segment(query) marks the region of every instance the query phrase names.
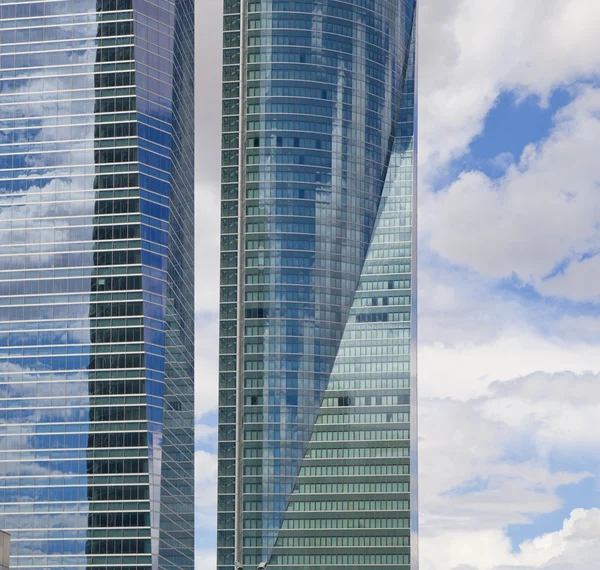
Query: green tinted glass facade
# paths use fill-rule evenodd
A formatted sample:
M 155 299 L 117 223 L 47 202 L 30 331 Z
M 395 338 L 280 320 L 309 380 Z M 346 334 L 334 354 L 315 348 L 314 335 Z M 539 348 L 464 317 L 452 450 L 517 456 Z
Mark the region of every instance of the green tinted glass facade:
M 225 3 L 223 94 L 219 438 L 218 567 L 223 570 L 267 564 L 269 568 L 416 568 L 415 329 L 414 260 L 414 118 L 415 2 L 311 0 L 293 3 L 266 0 Z
M 59 2 L 4 2 L 0 4 L 0 393 L 0 526 L 12 534 L 11 568 L 130 570 L 193 568 L 193 216 L 193 124 L 193 3 L 137 0 L 63 0 Z

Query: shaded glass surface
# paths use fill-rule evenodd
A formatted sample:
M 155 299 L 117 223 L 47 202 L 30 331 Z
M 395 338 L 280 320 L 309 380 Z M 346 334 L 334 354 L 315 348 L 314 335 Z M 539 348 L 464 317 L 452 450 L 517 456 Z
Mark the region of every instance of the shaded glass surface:
M 311 434 L 318 437 L 318 419 L 327 416 L 323 399 L 356 360 L 342 358 L 357 342 L 341 341 L 353 328 L 377 335 L 379 315 L 394 315 L 387 345 L 399 347 L 388 354 L 389 384 L 379 386 L 369 367 L 375 359 L 360 353 L 366 369 L 357 370 L 341 402 L 353 402 L 353 390 L 373 391 L 373 398 L 391 397 L 376 410 L 363 410 L 365 426 L 376 422 L 374 413 L 393 413 L 390 428 L 407 436 L 388 442 L 398 453 L 407 453 L 394 466 L 405 469 L 390 488 L 395 518 L 408 517 L 409 497 L 404 490 L 410 468 L 408 400 L 410 396 L 411 282 L 412 151 L 402 175 L 409 177 L 401 199 L 381 200 L 394 144 L 400 136 L 412 142 L 412 97 L 401 103 L 401 92 L 413 82 L 405 81 L 409 68 L 409 49 L 415 2 L 309 0 L 304 2 L 251 1 L 244 3 L 226 0 L 224 22 L 220 366 L 218 567 L 233 569 L 235 561 L 251 567 L 258 564 L 307 566 L 352 565 L 355 560 L 287 559 L 288 553 L 307 552 L 308 543 L 295 540 L 298 535 L 281 531 L 291 520 L 307 451 L 314 449 Z M 377 266 L 379 257 L 366 261 L 376 239 L 385 240 L 375 224 L 378 219 L 398 230 L 387 254 L 395 268 Z M 366 270 L 378 271 L 393 286 L 386 292 L 361 293 Z M 408 539 L 392 553 L 396 564 L 408 564 Z M 377 311 L 360 304 L 384 297 L 390 305 Z M 374 346 L 374 338 L 367 335 L 356 348 Z M 329 447 L 342 450 L 346 444 L 336 438 Z
M 67 0 L 59 2 L 25 2 L 0 4 L 0 352 L 0 527 L 12 533 L 11 568 L 189 568 L 193 567 L 193 431 L 192 250 L 191 213 L 179 203 L 194 200 L 191 176 L 183 173 L 191 162 L 190 127 L 182 127 L 176 116 L 192 112 L 192 90 L 173 69 L 174 52 L 192 53 L 193 43 L 189 33 L 173 41 L 181 19 L 194 19 L 189 6 L 126 0 Z
M 413 277 L 414 80 L 414 52 L 411 48 L 407 64 L 399 121 L 376 224 L 359 283 L 330 378 L 269 565 L 271 569 L 342 566 L 348 568 L 417 568 L 415 559 L 411 559 L 412 499 L 411 463 L 416 457 L 416 446 L 412 446 L 411 435 L 414 428 L 411 368 L 411 346 L 413 342 Z

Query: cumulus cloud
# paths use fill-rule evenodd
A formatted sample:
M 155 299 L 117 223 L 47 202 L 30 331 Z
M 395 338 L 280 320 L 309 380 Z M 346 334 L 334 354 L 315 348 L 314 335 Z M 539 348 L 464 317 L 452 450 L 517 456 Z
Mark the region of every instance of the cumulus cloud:
M 218 320 L 219 286 L 220 180 L 220 146 L 221 44 L 222 2 L 211 2 L 196 12 L 196 80 L 195 203 L 195 260 L 196 264 L 195 291 L 196 314 L 195 363 L 196 446 L 195 461 L 196 486 L 195 503 L 196 531 L 196 568 L 216 567 L 216 542 L 217 456 L 213 451 L 216 444 L 216 428 L 198 420 L 216 408 L 218 384 Z
M 599 251 L 592 250 L 594 255 L 580 254 L 572 257 L 566 268 L 555 276 L 540 283 L 538 288 L 543 294 L 561 297 L 566 297 L 581 302 L 600 302 L 600 260 Z M 597 234 L 593 239 L 594 247 L 598 240 Z
M 448 536 L 435 542 L 435 549 L 429 549 L 422 558 L 422 565 L 428 570 L 589 570 L 596 567 L 600 556 L 600 542 L 598 538 L 600 531 L 600 508 L 588 509 L 574 509 L 559 530 L 541 535 L 532 540 L 524 541 L 516 552 L 512 551 L 510 543 L 502 533 L 485 531 L 459 532 L 453 535 L 450 541 Z M 460 562 L 468 559 L 468 563 Z
M 217 407 L 218 379 L 218 319 L 216 311 L 209 313 L 196 313 L 195 360 L 195 400 L 196 414 L 199 418 Z
M 593 435 L 598 431 L 596 418 L 600 416 L 599 375 L 564 372 L 553 374 L 538 373 L 491 385 L 485 395 L 461 402 L 451 399 L 425 399 L 421 402 L 420 421 L 420 460 L 421 544 L 422 566 L 425 570 L 486 570 L 591 568 L 574 562 L 580 557 L 588 562 L 600 549 L 597 528 L 600 523 L 600 511 L 576 509 L 560 530 L 523 542 L 515 552 L 505 531 L 510 525 L 531 523 L 536 515 L 553 512 L 564 505 L 558 491 L 562 486 L 576 484 L 591 476 L 598 468 L 597 454 L 600 443 Z M 551 454 L 587 457 L 588 470 L 556 469 L 547 460 Z
M 195 152 L 197 192 L 200 192 L 200 199 L 210 192 L 219 197 L 221 134 L 221 58 L 222 36 L 222 2 L 205 2 L 200 10 L 196 10 L 196 50 L 195 54 L 196 78 L 195 84 L 196 106 L 196 145 Z
M 419 101 L 420 171 L 419 379 L 420 405 L 420 566 L 422 570 L 581 570 L 596 567 L 600 554 L 597 509 L 581 510 L 573 497 L 567 506 L 561 490 L 598 474 L 596 426 L 600 410 L 598 392 L 600 363 L 597 313 L 581 307 L 580 302 L 600 302 L 598 226 L 599 215 L 597 142 L 600 138 L 600 91 L 594 82 L 600 74 L 600 52 L 592 47 L 600 16 L 600 5 L 584 0 L 480 1 L 421 0 Z M 433 192 L 453 159 L 467 155 L 472 140 L 483 132 L 485 118 L 502 92 L 511 91 L 519 98 L 534 94 L 544 106 L 550 94 L 559 87 L 568 89 L 572 101 L 557 113 L 549 137 L 527 147 L 515 161 L 501 153 L 495 165 L 502 175 L 494 179 L 475 169 L 465 169 L 439 191 Z M 523 543 L 514 551 L 510 538 L 512 525 L 532 525 L 528 534 L 535 535 L 536 517 L 566 508 L 575 509 L 561 527 Z M 505 286 L 508 281 L 523 285 L 523 291 Z
M 196 81 L 195 182 L 195 297 L 196 313 L 195 362 L 196 390 L 195 395 L 196 413 L 199 417 L 216 408 L 218 384 L 218 322 L 219 288 L 220 197 L 221 60 L 222 30 L 222 2 L 209 2 L 200 10 L 196 10 Z
M 588 570 L 596 565 L 600 557 L 600 542 L 598 538 L 600 534 L 600 509 L 594 508 L 589 510 L 579 509 L 573 510 L 568 518 L 564 521 L 561 529 L 555 532 L 544 534 L 520 545 L 520 557 L 524 563 L 532 568 L 539 568 L 545 570 Z
M 216 549 L 197 548 L 195 552 L 196 568 L 212 568 L 216 567 L 217 562 L 216 555 Z
M 507 298 L 499 299 L 493 290 L 493 281 L 472 271 L 453 266 L 438 255 L 425 251 L 419 260 L 418 291 L 420 301 L 418 317 L 419 323 L 419 342 L 423 345 L 435 344 L 448 347 L 459 346 L 472 343 L 478 345 L 490 342 L 499 337 L 506 327 L 506 316 L 510 314 L 513 327 L 517 324 L 522 328 L 525 314 L 522 304 L 518 300 Z
M 552 373 L 568 370 L 577 373 L 600 370 L 600 351 L 598 345 L 599 318 L 593 314 L 585 315 L 572 315 L 562 312 L 551 302 L 533 302 L 498 290 L 494 281 L 471 271 L 451 266 L 438 257 L 429 257 L 420 264 L 419 276 L 419 395 L 426 398 L 451 398 L 465 400 L 485 394 L 492 383 L 542 371 Z
M 577 259 L 591 250 L 599 250 L 600 236 L 597 226 L 600 215 L 600 195 L 596 189 L 600 178 L 600 163 L 597 159 L 597 142 L 600 138 L 600 89 L 586 88 L 580 91 L 577 97 L 557 114 L 555 128 L 547 140 L 538 145 L 531 145 L 526 148 L 518 164 L 511 165 L 501 179 L 493 180 L 478 171 L 465 172 L 447 188 L 429 197 L 424 204 L 425 233 L 432 248 L 445 258 L 491 277 L 499 278 L 514 275 L 544 292 L 581 298 L 600 296 L 600 285 L 589 280 L 597 261 L 589 260 L 578 263 Z M 545 279 L 562 260 L 574 258 L 575 269 L 568 268 L 563 279 Z
M 206 184 L 197 184 L 196 189 L 195 241 L 196 247 L 195 253 L 197 270 L 195 287 L 196 299 L 196 310 L 203 312 L 215 311 L 219 302 L 219 261 L 220 215 L 219 187 L 217 183 L 216 189 Z
M 490 393 L 485 399 L 462 402 L 449 399 L 441 400 L 423 400 L 421 404 L 419 448 L 421 457 L 420 496 L 423 507 L 421 526 L 424 537 L 461 531 L 497 531 L 513 524 L 527 524 L 533 515 L 551 512 L 562 506 L 556 492 L 560 486 L 577 483 L 588 476 L 588 472 L 551 471 L 546 464 L 546 456 L 549 446 L 558 444 L 547 439 L 538 422 L 523 413 L 519 422 L 494 399 L 494 394 Z M 552 405 L 546 405 L 546 417 L 553 418 L 557 415 Z
M 577 374 L 570 371 L 551 374 L 535 373 L 520 379 L 507 382 L 497 382 L 491 385 L 489 398 L 480 405 L 487 416 L 494 419 L 499 418 L 515 429 L 526 429 L 531 425 L 535 425 L 535 439 L 539 447 L 548 449 L 562 447 L 572 453 L 585 453 L 600 446 L 597 435 L 600 431 L 600 374 L 591 373 Z
M 217 469 L 217 459 L 216 454 L 201 450 L 195 451 L 195 472 L 196 476 L 195 497 L 195 505 L 196 527 L 197 529 L 205 532 L 214 530 L 216 521 L 216 513 L 217 491 L 216 487 Z
M 600 51 L 595 49 L 597 28 L 600 17 L 600 5 L 594 0 L 490 0 L 462 0 L 454 2 L 443 0 L 420 0 L 419 75 L 419 119 L 421 172 L 432 177 L 452 159 L 464 153 L 475 136 L 482 132 L 485 117 L 503 90 L 512 90 L 522 95 L 533 94 L 540 96 L 543 101 L 553 89 L 570 84 L 578 79 L 597 75 L 600 68 Z
M 461 345 L 447 346 L 440 343 L 432 343 L 421 346 L 419 350 L 419 368 L 420 396 L 425 397 L 451 397 L 462 400 L 479 396 L 486 391 L 489 385 L 498 380 L 504 381 L 509 380 L 520 374 L 531 374 L 538 371 L 557 372 L 568 370 L 579 373 L 600 370 L 600 353 L 598 345 L 585 343 L 567 344 L 557 339 L 546 338 L 533 332 L 507 328 L 499 338 L 483 344 L 465 343 Z

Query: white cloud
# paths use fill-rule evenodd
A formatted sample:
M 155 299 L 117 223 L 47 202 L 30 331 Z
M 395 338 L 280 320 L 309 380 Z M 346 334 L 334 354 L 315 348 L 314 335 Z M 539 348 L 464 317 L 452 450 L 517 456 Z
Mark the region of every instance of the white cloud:
M 195 299 L 196 321 L 195 391 L 196 414 L 200 416 L 215 409 L 217 405 L 218 377 L 218 336 L 220 213 L 220 202 L 221 72 L 222 18 L 222 2 L 208 2 L 201 10 L 196 10 L 196 91 L 195 190 Z
M 578 373 L 600 370 L 600 351 L 597 343 L 593 344 L 582 343 L 570 344 L 544 337 L 533 332 L 507 328 L 499 338 L 484 344 L 466 343 L 450 346 L 438 343 L 421 346 L 419 350 L 419 386 L 421 397 L 452 397 L 461 400 L 480 396 L 496 380 L 509 380 L 517 376 L 535 373 L 539 371 L 554 372 L 568 370 Z
M 195 241 L 195 260 L 197 269 L 195 287 L 195 299 L 196 311 L 217 311 L 219 303 L 219 278 L 220 208 L 219 185 L 216 189 L 206 184 L 196 184 Z
M 215 568 L 217 563 L 216 558 L 216 549 L 196 549 L 195 556 L 195 564 L 196 568 L 205 570 L 207 568 Z
M 535 439 L 538 446 L 544 449 L 560 448 L 567 449 L 572 454 L 585 454 L 600 446 L 597 435 L 600 431 L 600 374 L 575 374 L 571 371 L 553 374 L 535 373 L 515 381 L 494 383 L 491 387 L 491 397 L 481 406 L 489 418 L 500 419 L 515 429 L 527 429 L 527 426 L 535 425 Z
M 574 290 L 580 297 L 582 292 L 600 294 L 600 287 L 589 280 L 592 272 L 588 269 L 579 272 L 583 283 L 578 287 L 573 287 L 573 273 L 570 279 L 561 281 L 541 281 L 558 263 L 574 255 L 597 249 L 600 244 L 600 236 L 597 226 L 600 215 L 600 195 L 596 189 L 600 178 L 600 162 L 597 157 L 597 142 L 600 138 L 600 89 L 587 88 L 582 90 L 573 102 L 558 113 L 554 130 L 548 139 L 537 147 L 531 145 L 526 148 L 518 164 L 510 166 L 500 180 L 492 180 L 480 172 L 465 172 L 446 189 L 428 197 L 423 204 L 424 233 L 433 249 L 452 262 L 471 267 L 484 275 L 497 278 L 515 275 L 544 292 L 549 289 L 554 293 L 569 297 Z
M 219 237 L 220 225 L 220 122 L 222 19 L 222 2 L 209 2 L 196 11 L 196 71 L 195 75 L 196 103 L 195 180 L 195 261 L 196 265 L 195 286 L 196 321 L 195 354 L 195 402 L 197 419 L 217 407 L 218 372 Z M 216 544 L 217 458 L 215 454 L 200 450 L 195 453 L 196 495 L 196 539 L 203 545 Z M 201 569 L 216 567 L 216 548 L 203 547 L 195 548 L 195 567 Z M 197 423 L 196 436 L 205 443 L 207 437 L 216 442 L 215 428 Z
M 197 192 L 201 191 L 203 196 L 206 189 L 218 196 L 220 179 L 221 121 L 221 66 L 222 32 L 222 2 L 203 2 L 201 10 L 196 10 L 195 26 L 196 30 L 195 72 L 196 120 L 196 146 L 195 151 Z M 198 201 L 204 199 L 197 195 L 197 205 L 204 206 Z
M 545 294 L 549 295 L 567 297 L 576 301 L 591 301 L 596 302 L 600 301 L 600 257 L 597 253 L 592 257 L 586 257 L 573 260 L 564 271 L 556 276 L 539 284 L 538 289 Z
M 564 372 L 552 374 L 538 373 L 491 385 L 485 395 L 462 402 L 450 399 L 426 399 L 421 402 L 420 419 L 420 439 L 421 567 L 425 570 L 444 570 L 589 569 L 579 559 L 589 561 L 600 551 L 597 528 L 600 523 L 600 510 L 575 510 L 560 530 L 523 543 L 518 552 L 514 552 L 505 531 L 509 525 L 530 523 L 534 515 L 553 512 L 563 505 L 557 491 L 561 486 L 575 484 L 592 475 L 586 471 L 569 472 L 568 465 L 561 471 L 549 468 L 548 456 L 574 456 L 593 473 L 598 471 L 598 418 L 600 414 L 600 376 L 596 374 L 576 374 Z
M 556 493 L 560 486 L 580 482 L 588 473 L 552 472 L 545 464 L 545 448 L 537 448 L 536 423 L 524 421 L 522 425 L 511 425 L 498 413 L 492 415 L 479 401 L 460 402 L 449 400 L 423 400 L 421 404 L 419 445 L 421 474 L 419 480 L 422 536 L 428 537 L 467 531 L 492 531 L 500 530 L 511 524 L 527 524 L 533 514 L 549 513 L 560 507 L 561 503 Z
M 209 2 L 200 10 L 196 10 L 196 51 L 195 56 L 196 74 L 195 87 L 196 91 L 195 190 L 195 301 L 196 319 L 195 392 L 196 414 L 200 416 L 215 409 L 217 405 L 218 375 L 218 328 L 219 280 L 220 202 L 221 72 L 222 18 L 222 2 Z
M 544 534 L 532 540 L 523 542 L 517 552 L 513 552 L 509 540 L 500 531 L 483 531 L 459 532 L 423 542 L 421 564 L 422 570 L 590 570 L 597 567 L 597 563 L 600 558 L 600 542 L 598 538 L 600 531 L 600 509 L 574 509 L 568 518 L 564 520 L 562 528 L 554 532 Z
M 199 417 L 213 410 L 217 407 L 218 377 L 218 321 L 216 313 L 196 313 L 195 354 L 195 413 Z
M 541 371 L 552 373 L 568 370 L 577 373 L 600 371 L 600 351 L 598 345 L 598 334 L 600 319 L 591 315 L 578 317 L 551 313 L 548 304 L 528 303 L 494 288 L 494 282 L 473 272 L 451 267 L 437 258 L 422 261 L 419 272 L 419 393 L 422 398 L 440 398 L 449 397 L 459 400 L 475 398 L 487 393 L 488 387 L 495 381 L 504 381 Z
M 599 341 L 598 332 L 600 329 L 600 317 L 593 314 L 571 315 L 566 314 L 553 322 L 551 332 L 557 339 L 561 339 L 563 343 L 569 343 L 576 339 L 584 341 L 591 345 L 597 345 Z
M 567 85 L 579 78 L 597 74 L 600 67 L 600 50 L 595 49 L 597 29 L 600 18 L 600 4 L 594 0 L 495 0 L 462 0 L 451 2 L 444 0 L 420 0 L 419 77 L 419 95 L 420 164 L 426 177 L 432 176 L 452 158 L 463 154 L 474 137 L 482 132 L 485 117 L 503 89 L 514 90 L 521 94 L 533 93 L 545 98 L 555 87 Z
M 442 258 L 429 256 L 419 260 L 418 283 L 419 307 L 418 317 L 419 327 L 419 342 L 421 347 L 434 343 L 445 346 L 460 346 L 470 343 L 478 345 L 490 342 L 500 336 L 508 325 L 522 328 L 526 326 L 525 311 L 518 301 L 501 297 L 492 291 L 494 284 L 490 279 L 483 277 L 472 271 L 450 266 Z
M 214 530 L 216 525 L 217 481 L 217 455 L 201 450 L 195 451 L 195 507 L 196 529 L 205 532 Z
M 600 555 L 600 542 L 598 538 L 600 534 L 600 509 L 595 508 L 590 510 L 576 509 L 572 511 L 569 518 L 564 521 L 561 529 L 555 532 L 545 534 L 532 540 L 521 544 L 519 557 L 527 565 L 545 570 L 589 570 L 597 565 Z
M 217 426 L 212 425 L 208 425 L 199 421 L 195 421 L 195 440 L 197 445 L 198 443 L 205 444 L 215 444 L 217 440 Z
M 514 553 L 506 530 L 513 524 L 528 524 L 538 515 L 563 507 L 559 489 L 588 477 L 588 472 L 570 472 L 569 463 L 550 469 L 548 458 L 554 453 L 574 457 L 592 473 L 598 472 L 596 437 L 600 398 L 596 397 L 600 359 L 597 316 L 568 314 L 568 308 L 498 288 L 498 279 L 517 277 L 543 295 L 600 301 L 598 258 L 587 259 L 584 254 L 598 250 L 600 202 L 596 184 L 600 179 L 597 145 L 600 135 L 600 90 L 573 83 L 600 74 L 600 51 L 593 48 L 600 17 L 600 3 L 584 0 L 514 0 L 462 1 L 421 0 L 419 103 L 421 198 L 420 220 L 419 331 L 421 570 L 587 570 L 596 567 L 600 554 L 596 511 L 575 510 L 561 529 L 524 544 Z M 428 186 L 445 171 L 450 161 L 467 153 L 473 138 L 482 133 L 485 118 L 503 91 L 513 91 L 520 97 L 535 93 L 543 104 L 556 87 L 569 87 L 574 100 L 556 116 L 555 127 L 547 140 L 528 147 L 516 163 L 503 153 L 496 162 L 505 175 L 493 180 L 478 171 L 463 172 L 442 191 L 434 195 Z M 543 280 L 567 259 L 571 262 L 555 278 Z

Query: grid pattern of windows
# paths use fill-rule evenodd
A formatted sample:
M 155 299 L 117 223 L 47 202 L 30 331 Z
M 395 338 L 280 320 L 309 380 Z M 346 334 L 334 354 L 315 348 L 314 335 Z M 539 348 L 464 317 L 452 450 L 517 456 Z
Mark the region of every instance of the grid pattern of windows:
M 4 2 L 0 7 L 0 332 L 0 526 L 12 534 L 11 568 L 124 570 L 193 568 L 193 313 L 192 220 L 189 205 L 193 198 L 191 127 L 188 119 L 193 105 L 193 90 L 189 85 L 189 62 L 178 73 L 172 65 L 178 51 L 188 57 L 193 53 L 193 10 L 188 2 L 151 4 L 145 0 L 64 0 L 60 2 Z
M 218 566 L 222 570 L 233 570 L 236 563 L 255 568 L 261 561 L 273 568 L 341 565 L 409 565 L 410 526 L 389 526 L 388 519 L 409 520 L 411 450 L 410 406 L 414 397 L 411 383 L 413 280 L 412 278 L 413 152 L 412 64 L 409 50 L 415 12 L 415 0 L 224 0 L 222 210 L 221 210 L 220 394 L 219 394 Z M 360 534 L 353 530 L 326 536 L 325 543 L 307 545 L 304 535 L 290 529 L 300 520 L 370 519 L 374 509 L 390 513 L 368 536 L 372 554 L 361 551 Z M 367 470 L 345 484 L 340 477 L 329 491 L 319 491 L 327 477 L 314 474 L 309 481 L 306 469 L 341 465 Z M 370 471 L 381 467 L 407 470 L 401 476 Z M 336 537 L 334 554 L 327 543 L 327 536 Z M 358 493 L 360 500 L 352 502 L 349 493 Z
M 399 124 L 384 188 L 378 217 L 358 288 L 334 366 L 269 566 L 281 570 L 300 564 L 322 568 L 341 564 L 349 568 L 369 567 L 378 570 L 388 567 L 407 568 L 416 567 L 416 549 L 410 545 L 416 529 L 410 510 L 415 511 L 415 478 L 411 478 L 411 466 L 414 470 L 416 446 L 414 442 L 416 394 L 411 376 L 411 354 L 414 350 L 412 256 L 414 187 L 414 43 L 407 60 Z M 322 524 L 323 511 L 337 513 L 337 518 Z M 400 273 L 390 261 L 399 262 L 404 268 Z M 376 320 L 360 317 L 378 314 Z M 313 532 L 315 528 L 321 528 L 318 539 Z

